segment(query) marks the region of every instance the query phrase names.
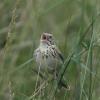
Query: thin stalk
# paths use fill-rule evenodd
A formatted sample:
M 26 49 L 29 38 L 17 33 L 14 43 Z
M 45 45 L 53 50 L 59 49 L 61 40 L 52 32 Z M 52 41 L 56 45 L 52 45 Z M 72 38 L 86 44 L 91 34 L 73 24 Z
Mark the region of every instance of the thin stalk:
M 28 64 L 33 61 L 33 58 L 31 58 L 22 64 L 18 66 L 13 70 L 10 72 L 10 74 L 11 76 L 14 72 L 18 71 L 23 68 Z
M 93 42 L 93 33 L 92 31 L 91 37 L 90 44 L 87 57 L 86 66 L 87 67 L 89 65 L 90 61 L 93 61 L 92 60 L 91 52 L 92 53 L 91 51 Z M 86 72 L 87 74 L 86 68 L 85 70 L 84 75 L 82 81 L 81 87 L 80 100 L 82 99 L 82 94 L 85 81 L 86 77 Z M 91 63 L 90 67 L 92 64 L 92 62 Z M 91 56 L 91 60 L 90 59 Z M 89 100 L 91 100 L 90 98 Z M 92 74 L 91 73 L 91 75 L 92 75 Z M 91 89 L 91 86 L 90 87 Z
M 59 77 L 56 88 L 55 87 L 54 96 L 56 94 L 58 86 L 59 86 L 60 82 L 61 82 L 66 70 L 68 67 L 74 54 L 74 52 L 71 54 L 72 55 L 67 58 L 69 59 L 66 59 L 62 67 L 62 69 L 59 74 Z
M 90 65 L 89 63 L 90 70 L 92 73 L 93 70 L 92 61 L 92 57 L 93 51 L 92 53 L 93 49 L 92 51 L 93 47 L 92 49 L 93 45 L 93 22 L 92 24 L 92 34 L 91 39 L 92 37 L 90 48 Z M 89 100 L 92 100 L 92 76 L 93 78 L 92 74 L 90 73 L 89 78 L 90 81 L 89 86 Z

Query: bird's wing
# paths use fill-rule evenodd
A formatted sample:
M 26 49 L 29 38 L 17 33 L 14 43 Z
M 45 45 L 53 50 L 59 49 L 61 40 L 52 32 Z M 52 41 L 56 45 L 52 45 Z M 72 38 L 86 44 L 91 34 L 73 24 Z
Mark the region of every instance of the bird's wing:
M 59 59 L 64 63 L 64 57 L 63 57 L 61 52 L 60 51 L 57 47 L 57 46 L 54 45 L 55 50 Z

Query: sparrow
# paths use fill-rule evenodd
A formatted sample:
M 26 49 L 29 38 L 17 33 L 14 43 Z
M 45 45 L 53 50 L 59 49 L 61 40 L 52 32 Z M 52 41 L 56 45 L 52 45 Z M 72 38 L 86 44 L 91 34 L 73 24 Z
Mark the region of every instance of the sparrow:
M 53 76 L 53 80 L 54 79 L 58 80 L 58 75 L 61 69 L 63 62 L 64 64 L 64 59 L 60 51 L 56 45 L 55 41 L 54 40 L 53 34 L 49 33 L 43 33 L 42 36 L 41 34 L 40 43 L 37 49 L 35 50 L 33 55 L 38 67 L 39 70 L 40 68 L 40 71 L 46 72 L 46 76 L 48 76 L 47 73 L 51 74 Z M 66 84 L 62 81 L 61 81 L 59 85 L 61 87 L 68 88 Z

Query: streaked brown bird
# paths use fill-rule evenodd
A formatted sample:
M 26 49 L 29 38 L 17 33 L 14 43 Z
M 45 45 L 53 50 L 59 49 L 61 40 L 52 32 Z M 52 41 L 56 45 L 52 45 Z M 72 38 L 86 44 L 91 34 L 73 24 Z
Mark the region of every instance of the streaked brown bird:
M 51 74 L 52 76 L 53 74 L 53 79 L 56 79 L 57 81 L 59 72 L 61 69 L 61 67 L 64 62 L 63 56 L 62 55 L 60 51 L 57 47 L 55 42 L 54 39 L 53 35 L 49 33 L 44 33 L 42 35 L 41 34 L 40 43 L 37 49 L 35 50 L 33 56 L 34 54 L 34 57 L 39 69 L 41 70 L 39 71 L 47 72 Z M 68 88 L 68 87 L 62 80 L 59 85 L 62 86 L 60 87 Z

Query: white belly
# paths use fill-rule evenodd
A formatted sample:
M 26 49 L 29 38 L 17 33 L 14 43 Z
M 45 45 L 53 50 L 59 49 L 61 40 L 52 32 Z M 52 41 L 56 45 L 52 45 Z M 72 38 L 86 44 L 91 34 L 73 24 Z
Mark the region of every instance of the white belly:
M 42 51 L 36 53 L 36 57 L 35 55 L 36 61 L 37 63 L 41 70 L 42 69 L 48 69 L 53 70 L 57 68 L 58 69 L 57 67 L 60 67 L 58 66 L 59 64 L 58 65 L 59 62 L 57 58 L 54 58 L 54 55 L 53 57 L 49 51 L 47 56 L 47 51 L 46 49 L 42 50 L 40 50 Z

